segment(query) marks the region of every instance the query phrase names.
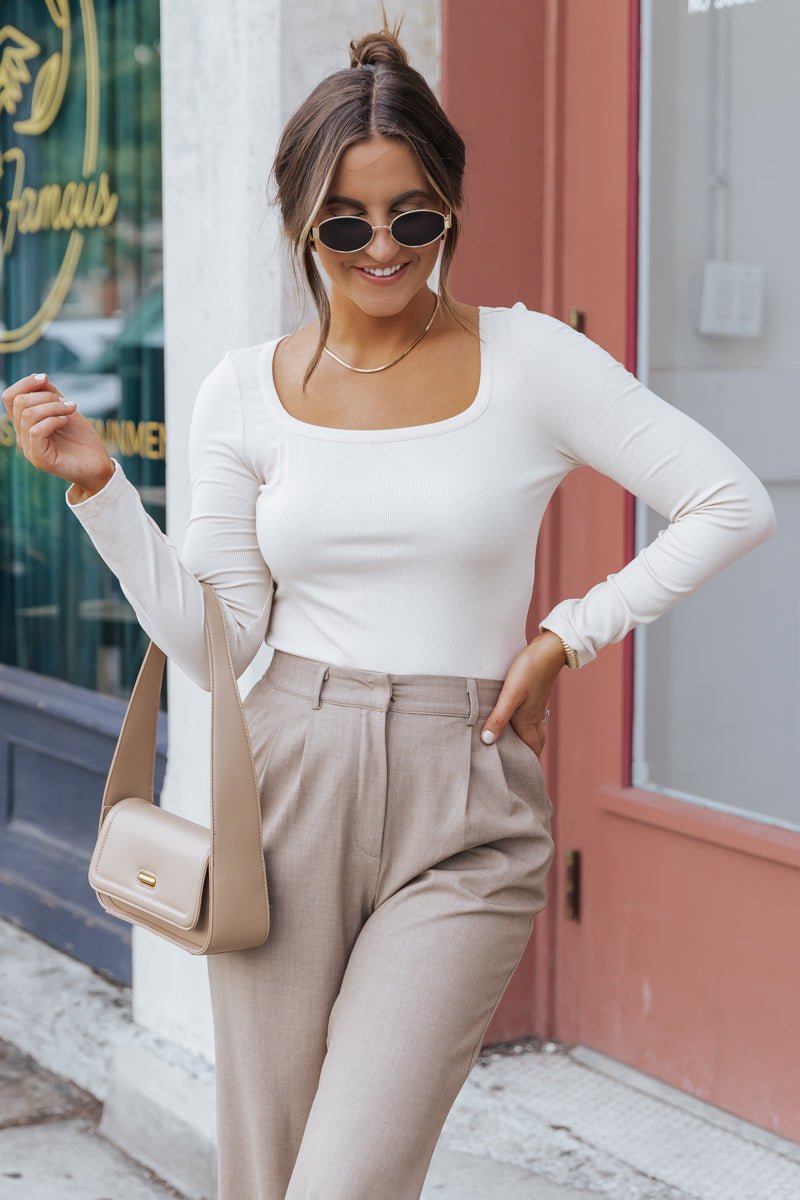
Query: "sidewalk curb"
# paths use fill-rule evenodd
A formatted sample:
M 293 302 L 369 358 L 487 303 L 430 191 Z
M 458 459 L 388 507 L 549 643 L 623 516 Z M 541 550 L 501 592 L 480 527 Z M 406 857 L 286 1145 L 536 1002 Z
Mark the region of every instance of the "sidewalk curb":
M 0 1038 L 28 1055 L 47 1070 L 75 1084 L 102 1102 L 103 1108 L 97 1133 L 192 1200 L 214 1200 L 216 1189 L 215 1078 L 213 1064 L 133 1023 L 131 987 L 114 982 L 0 917 L 0 961 L 3 965 L 4 986 L 0 994 Z

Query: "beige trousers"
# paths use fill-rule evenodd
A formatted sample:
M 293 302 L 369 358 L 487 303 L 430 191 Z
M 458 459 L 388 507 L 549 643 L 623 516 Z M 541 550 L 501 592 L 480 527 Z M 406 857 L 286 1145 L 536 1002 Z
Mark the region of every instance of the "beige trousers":
M 395 675 L 336 666 L 279 651 L 244 701 L 260 788 L 271 915 L 270 935 L 261 947 L 207 956 L 216 1047 L 219 1200 L 418 1200 L 442 1126 L 480 1050 L 483 1035 L 528 942 L 534 917 L 546 904 L 545 878 L 552 859 L 551 806 L 537 754 L 507 725 L 494 745 L 481 743 L 480 732 L 504 681 L 433 675 Z

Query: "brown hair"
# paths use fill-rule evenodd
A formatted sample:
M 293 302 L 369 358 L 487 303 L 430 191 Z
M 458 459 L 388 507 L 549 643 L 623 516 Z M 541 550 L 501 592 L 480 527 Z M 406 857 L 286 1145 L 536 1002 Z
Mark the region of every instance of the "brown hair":
M 462 327 L 468 328 L 456 309 L 447 287 L 449 269 L 459 237 L 465 155 L 464 142 L 444 112 L 424 77 L 409 64 L 407 53 L 397 39 L 401 23 L 390 31 L 382 2 L 383 29 L 350 41 L 350 67 L 333 72 L 319 83 L 289 119 L 281 135 L 270 177 L 275 180 L 284 233 L 291 245 L 291 262 L 296 283 L 308 286 L 319 314 L 320 338 L 303 380 L 303 391 L 321 356 L 330 328 L 330 305 L 308 241 L 313 219 L 328 190 L 342 152 L 351 145 L 378 135 L 404 140 L 415 153 L 428 180 L 452 214 L 452 224 L 446 232 L 439 277 L 440 304 Z

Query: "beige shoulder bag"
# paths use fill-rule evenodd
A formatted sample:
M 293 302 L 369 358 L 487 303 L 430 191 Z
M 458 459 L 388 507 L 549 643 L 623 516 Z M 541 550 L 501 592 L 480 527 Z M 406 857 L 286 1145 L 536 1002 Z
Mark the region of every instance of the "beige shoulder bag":
M 130 698 L 104 790 L 98 836 L 87 876 L 103 909 L 118 918 L 147 928 L 199 956 L 262 945 L 269 932 L 269 905 L 262 837 L 260 801 L 249 735 L 219 601 L 210 585 L 202 582 L 205 594 L 205 630 L 211 681 L 211 829 L 153 804 L 158 710 L 166 654 L 152 641 L 147 649 Z

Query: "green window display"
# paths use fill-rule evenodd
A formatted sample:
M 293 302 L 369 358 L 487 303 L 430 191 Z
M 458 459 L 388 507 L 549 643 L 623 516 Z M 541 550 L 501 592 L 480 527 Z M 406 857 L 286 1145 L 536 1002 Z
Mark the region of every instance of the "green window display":
M 118 457 L 150 515 L 164 529 L 166 433 L 164 415 L 159 2 L 152 0 L 4 0 L 0 32 L 0 390 L 29 372 L 46 371 L 57 387 L 98 428 L 111 454 Z M 18 450 L 12 423 L 4 408 L 0 409 L 0 662 L 127 700 L 148 642 L 117 582 L 64 502 L 68 482 L 35 469 Z M 166 672 L 161 707 L 166 708 Z

